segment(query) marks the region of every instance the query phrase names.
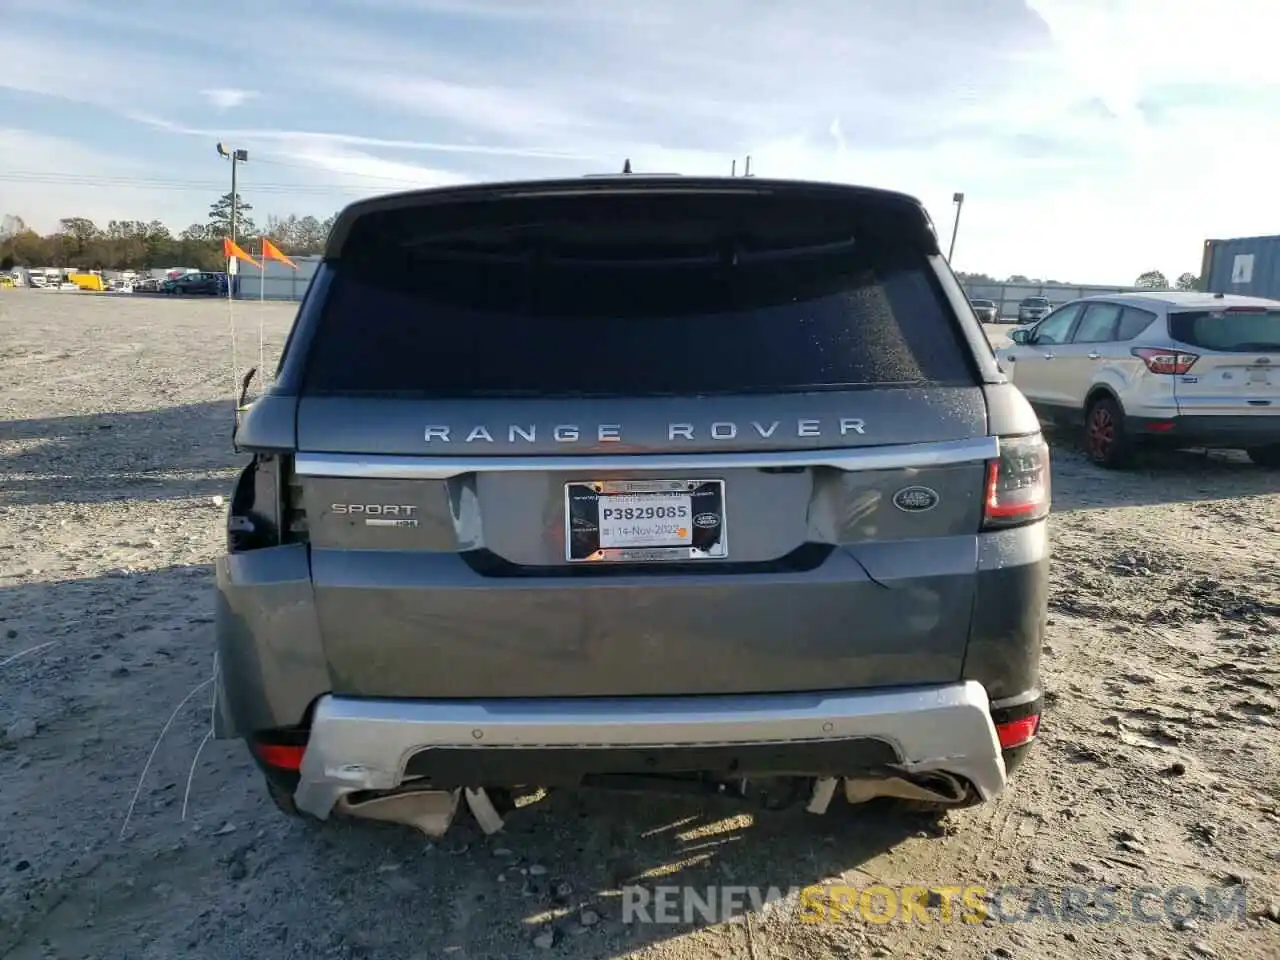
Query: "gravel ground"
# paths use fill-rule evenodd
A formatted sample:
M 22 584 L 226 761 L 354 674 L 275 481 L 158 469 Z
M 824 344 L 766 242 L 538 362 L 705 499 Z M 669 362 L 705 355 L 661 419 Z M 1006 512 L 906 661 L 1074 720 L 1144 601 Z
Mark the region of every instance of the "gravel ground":
M 504 957 L 534 953 L 580 958 L 852 957 L 1280 957 L 1280 479 L 1231 455 L 1165 454 L 1122 476 L 1088 466 L 1069 437 L 1055 443 L 1055 581 L 1044 671 L 1052 713 L 1039 748 L 1000 801 L 929 824 L 885 810 L 750 815 L 714 802 L 559 794 L 528 804 L 492 839 L 465 821 L 435 845 L 397 826 L 292 822 L 270 807 L 240 744 L 204 741 L 210 726 L 212 575 L 223 509 L 237 461 L 229 446 L 232 377 L 226 304 L 4 290 L 0 295 L 0 831 L 0 958 Z M 638 875 L 648 882 L 796 887 L 814 884 L 1042 885 L 1057 907 L 1064 888 L 1119 887 L 1115 922 L 947 922 L 937 908 L 915 922 L 806 924 L 780 910 L 742 911 L 731 923 L 623 924 L 617 887 Z M 1245 886 L 1244 921 L 1170 920 L 1139 923 L 1125 916 L 1135 888 Z M 256 357 L 259 317 L 273 358 L 292 318 L 292 305 L 236 304 L 241 369 Z

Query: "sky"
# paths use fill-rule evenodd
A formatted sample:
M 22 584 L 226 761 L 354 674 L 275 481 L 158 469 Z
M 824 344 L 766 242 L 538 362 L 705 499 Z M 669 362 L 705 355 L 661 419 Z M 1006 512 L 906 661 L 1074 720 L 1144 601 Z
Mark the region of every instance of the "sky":
M 218 141 L 250 153 L 239 169 L 239 191 L 261 223 L 269 213 L 325 216 L 361 197 L 416 187 L 619 171 L 626 157 L 638 172 L 726 175 L 748 155 L 759 176 L 851 182 L 900 190 L 921 198 L 948 243 L 955 215 L 954 192 L 965 193 L 953 263 L 956 270 L 1084 283 L 1129 284 L 1141 271 L 1198 272 L 1205 238 L 1280 233 L 1280 193 L 1272 189 L 1280 153 L 1280 74 L 1272 66 L 1280 9 L 1252 0 L 492 0 L 198 0 L 187 6 L 158 0 L 0 0 L 0 214 L 15 214 L 45 233 L 62 217 L 162 220 L 176 230 L 206 219 L 210 203 L 229 188 L 230 165 L 215 153 Z

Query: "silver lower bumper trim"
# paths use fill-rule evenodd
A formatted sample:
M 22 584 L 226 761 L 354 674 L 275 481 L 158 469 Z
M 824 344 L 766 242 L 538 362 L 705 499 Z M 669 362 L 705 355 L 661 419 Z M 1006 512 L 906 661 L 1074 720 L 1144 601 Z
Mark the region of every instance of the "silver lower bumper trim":
M 352 792 L 392 790 L 402 785 L 407 762 L 413 754 L 434 747 L 467 748 L 663 748 L 741 744 L 777 744 L 867 738 L 885 741 L 895 749 L 903 773 L 945 772 L 970 781 L 985 801 L 994 797 L 1005 787 L 1005 770 L 986 692 L 976 681 L 945 686 L 881 691 L 685 697 L 444 701 L 432 700 L 376 700 L 325 696 L 317 703 L 295 799 L 300 810 L 326 819 L 339 801 Z

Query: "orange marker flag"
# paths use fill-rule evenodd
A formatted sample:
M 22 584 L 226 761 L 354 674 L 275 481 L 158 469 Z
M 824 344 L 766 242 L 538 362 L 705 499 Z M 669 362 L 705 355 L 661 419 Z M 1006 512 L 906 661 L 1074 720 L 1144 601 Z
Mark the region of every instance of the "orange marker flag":
M 296 270 L 297 268 L 296 264 L 279 249 L 274 243 L 264 236 L 261 238 L 262 248 L 262 260 L 271 259 L 279 261 Z
M 238 245 L 228 238 L 224 238 L 224 256 L 228 258 L 234 258 L 245 261 L 254 266 L 260 268 L 259 263 Z

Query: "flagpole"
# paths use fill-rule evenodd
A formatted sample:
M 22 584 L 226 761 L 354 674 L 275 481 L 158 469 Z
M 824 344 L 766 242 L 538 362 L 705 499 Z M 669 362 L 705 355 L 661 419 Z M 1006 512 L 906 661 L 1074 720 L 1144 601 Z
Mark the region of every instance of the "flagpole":
M 260 307 L 258 319 L 259 357 L 258 375 L 265 382 L 266 374 L 264 358 L 264 326 L 266 267 L 266 238 L 264 234 L 260 242 Z
M 239 389 L 239 382 L 237 366 L 236 334 L 233 304 L 233 285 L 234 279 L 238 272 L 236 258 L 232 255 L 228 255 L 228 281 L 227 292 L 228 312 L 231 346 L 231 367 L 233 378 L 233 404 L 236 410 L 236 417 L 238 423 Z

